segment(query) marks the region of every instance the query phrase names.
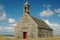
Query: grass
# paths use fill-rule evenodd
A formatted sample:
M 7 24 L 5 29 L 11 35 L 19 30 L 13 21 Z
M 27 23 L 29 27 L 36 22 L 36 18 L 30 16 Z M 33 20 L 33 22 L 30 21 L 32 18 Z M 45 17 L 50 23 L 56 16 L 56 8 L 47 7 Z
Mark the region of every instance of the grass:
M 0 36 L 0 40 L 60 40 L 60 36 L 57 36 L 45 38 L 40 38 L 28 39 L 17 39 L 16 37 L 6 36 Z

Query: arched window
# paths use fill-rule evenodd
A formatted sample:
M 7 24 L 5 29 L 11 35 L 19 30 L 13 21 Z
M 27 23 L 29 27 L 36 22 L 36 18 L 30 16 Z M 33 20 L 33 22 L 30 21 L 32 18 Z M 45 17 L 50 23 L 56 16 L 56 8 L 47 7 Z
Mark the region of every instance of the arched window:
M 25 6 L 25 10 L 26 12 L 26 8 Z

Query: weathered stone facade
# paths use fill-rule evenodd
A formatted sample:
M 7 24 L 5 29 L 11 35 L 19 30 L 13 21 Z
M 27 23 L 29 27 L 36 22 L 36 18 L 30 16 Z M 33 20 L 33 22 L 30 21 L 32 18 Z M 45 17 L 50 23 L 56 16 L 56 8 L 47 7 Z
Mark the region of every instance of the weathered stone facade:
M 50 30 L 43 29 L 39 29 L 38 32 L 38 37 L 52 37 L 53 36 L 53 32 Z
M 19 36 L 21 38 L 23 38 L 23 32 L 27 32 L 28 38 L 36 37 L 35 38 L 39 35 L 37 34 L 38 32 L 38 26 L 34 21 L 29 15 L 30 14 L 25 13 L 20 21 L 19 20 L 18 26 L 17 24 L 15 31 L 16 29 L 16 36 Z M 17 35 L 17 34 L 18 34 L 19 35 Z
M 29 10 L 29 5 L 26 1 L 26 4 L 24 6 L 24 13 L 21 19 L 18 23 L 16 27 L 15 28 L 15 36 L 19 38 L 23 38 L 23 33 L 26 32 L 27 34 L 27 38 L 33 38 L 42 37 L 46 37 L 53 36 L 53 30 L 43 21 L 31 16 Z

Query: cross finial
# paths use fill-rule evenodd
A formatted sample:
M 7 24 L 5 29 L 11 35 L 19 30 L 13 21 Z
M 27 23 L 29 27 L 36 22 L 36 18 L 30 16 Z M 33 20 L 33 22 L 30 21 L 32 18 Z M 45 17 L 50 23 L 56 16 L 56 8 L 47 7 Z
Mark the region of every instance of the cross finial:
M 27 0 L 26 1 L 25 5 L 26 4 L 29 4 Z

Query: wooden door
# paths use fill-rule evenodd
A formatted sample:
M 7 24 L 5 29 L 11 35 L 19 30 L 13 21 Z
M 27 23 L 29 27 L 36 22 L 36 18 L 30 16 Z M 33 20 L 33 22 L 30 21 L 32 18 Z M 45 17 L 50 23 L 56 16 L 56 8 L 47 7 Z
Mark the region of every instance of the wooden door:
M 23 38 L 26 39 L 27 37 L 27 32 L 23 32 Z

